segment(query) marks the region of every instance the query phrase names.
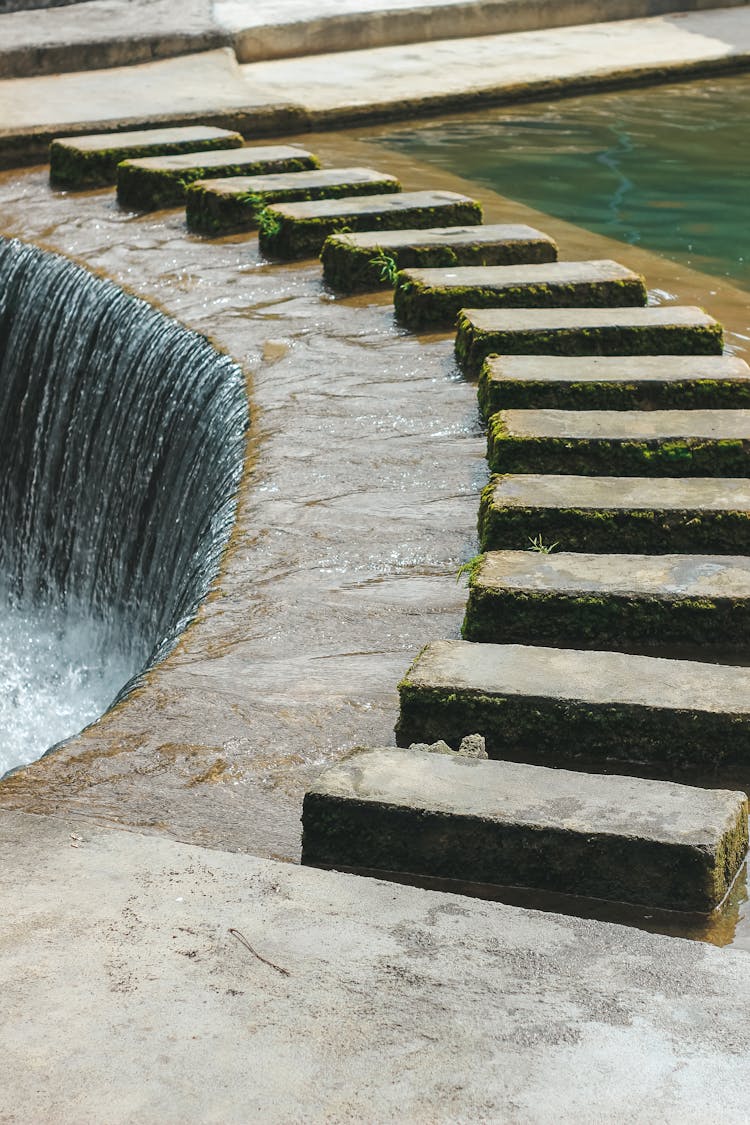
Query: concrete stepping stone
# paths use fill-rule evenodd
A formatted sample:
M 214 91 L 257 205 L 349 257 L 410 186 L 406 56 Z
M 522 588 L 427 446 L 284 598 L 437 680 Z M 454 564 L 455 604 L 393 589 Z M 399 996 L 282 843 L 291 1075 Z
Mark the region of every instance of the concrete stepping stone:
M 337 168 L 261 176 L 224 178 L 199 181 L 188 186 L 186 194 L 186 212 L 188 227 L 204 233 L 215 234 L 230 231 L 258 229 L 258 212 L 271 203 L 399 192 L 402 186 L 394 176 L 366 168 Z
M 266 146 L 248 146 L 238 150 L 227 149 L 123 161 L 117 169 L 117 200 L 124 206 L 140 210 L 150 210 L 183 205 L 188 184 L 202 179 L 298 172 L 318 167 L 318 158 L 302 148 L 288 145 L 270 145 Z
M 418 267 L 479 266 L 507 265 L 524 262 L 554 262 L 557 258 L 557 245 L 551 238 L 532 227 L 519 224 L 494 224 L 478 226 L 438 228 L 427 230 L 408 230 L 332 234 L 326 239 L 321 252 L 324 280 L 335 290 L 348 293 L 393 286 L 397 270 Z
M 580 411 L 546 410 L 504 410 L 491 416 L 488 426 L 488 459 L 491 470 L 501 473 L 547 472 L 591 475 L 737 477 L 750 475 L 750 410 Z
M 479 536 L 482 550 L 528 549 L 534 539 L 543 549 L 556 542 L 561 550 L 603 553 L 615 552 L 641 554 L 682 553 L 750 554 L 750 480 L 739 478 L 666 478 L 520 474 L 493 477 L 482 493 L 479 517 Z
M 557 408 L 574 410 L 639 409 L 710 409 L 750 407 L 750 367 L 737 356 L 599 356 L 583 357 L 540 355 L 488 356 L 479 375 L 478 394 L 480 410 L 485 420 L 500 409 Z
M 71 188 L 88 188 L 109 185 L 116 183 L 118 164 L 124 160 L 152 156 L 189 153 L 214 149 L 232 149 L 244 146 L 243 135 L 228 130 L 203 126 L 138 130 L 125 132 L 99 134 L 72 138 L 55 139 L 50 146 L 50 181 L 55 186 Z
M 502 761 L 481 761 L 408 749 L 380 748 L 359 753 L 325 771 L 304 797 L 302 863 L 399 873 L 594 897 L 675 910 L 708 913 L 723 900 L 745 858 L 747 847 L 747 803 L 744 793 L 618 776 L 601 776 Z
M 484 644 L 465 641 L 435 641 L 424 648 L 399 686 L 400 712 L 396 733 L 400 746 L 442 738 L 454 748 L 469 731 L 483 735 L 490 758 L 540 761 L 566 767 L 578 759 L 597 764 L 634 763 L 669 776 L 683 769 L 712 769 L 724 762 L 747 764 L 750 759 L 750 668 L 602 651 L 586 651 L 537 646 Z
M 451 191 L 419 191 L 344 199 L 280 204 L 267 208 L 260 226 L 260 249 L 270 257 L 292 259 L 318 255 L 327 237 L 339 231 L 372 231 L 435 227 L 441 224 L 481 225 L 482 213 L 480 205 L 468 197 Z
M 672 645 L 699 646 L 725 650 L 750 649 L 750 560 L 747 556 L 598 554 L 565 552 L 542 553 L 524 550 L 488 552 L 476 561 L 470 572 L 468 599 L 462 634 L 466 640 L 490 643 L 526 643 L 577 648 L 639 648 Z
M 476 378 L 488 354 L 543 354 L 587 356 L 613 354 L 639 355 L 678 354 L 721 355 L 723 335 L 721 325 L 699 308 L 680 306 L 663 306 L 644 308 L 528 309 L 462 310 L 457 321 L 456 358 L 465 375 Z
M 590 261 L 488 266 L 474 266 L 404 270 L 398 277 L 394 294 L 394 305 L 397 321 L 413 329 L 433 327 L 454 327 L 460 309 L 557 307 L 646 306 L 647 294 L 644 278 L 611 259 Z

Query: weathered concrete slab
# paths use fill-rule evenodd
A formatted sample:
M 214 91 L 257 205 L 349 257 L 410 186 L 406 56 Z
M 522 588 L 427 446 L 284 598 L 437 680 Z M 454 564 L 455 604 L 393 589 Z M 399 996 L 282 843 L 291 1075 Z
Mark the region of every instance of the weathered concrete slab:
M 488 357 L 479 375 L 478 396 L 480 409 L 485 419 L 500 409 L 557 408 L 574 410 L 702 408 L 707 409 L 750 407 L 750 367 L 738 356 L 600 356 L 582 357 L 543 355 L 506 355 Z
M 50 146 L 50 180 L 53 185 L 63 187 L 90 187 L 115 184 L 117 176 L 117 165 L 123 160 L 152 156 L 242 147 L 244 143 L 242 135 L 228 130 L 201 126 L 128 131 L 54 140 Z
M 554 262 L 557 258 L 557 246 L 553 239 L 532 227 L 521 224 L 490 224 L 479 226 L 414 230 L 344 233 L 329 236 L 323 246 L 321 256 L 325 281 L 334 289 L 348 293 L 394 285 L 397 270 L 415 267 L 480 266 L 507 265 L 520 262 Z
M 750 476 L 750 410 L 723 410 L 583 411 L 544 409 L 540 410 L 505 410 L 492 415 L 488 425 L 488 460 L 492 471 L 503 473 L 545 472 L 593 475 L 731 477 Z
M 286 145 L 248 146 L 241 149 L 208 151 L 197 153 L 123 161 L 117 168 L 117 193 L 119 202 L 124 206 L 142 210 L 151 210 L 183 204 L 188 184 L 214 176 L 223 178 L 227 177 L 296 172 L 318 167 L 318 160 L 314 155 L 299 147 Z
M 747 556 L 594 554 L 555 551 L 548 554 L 527 550 L 490 552 L 479 558 L 471 572 L 463 635 L 466 640 L 491 643 L 527 643 L 574 648 L 642 648 L 671 645 L 699 646 L 716 650 L 748 649 L 750 645 L 750 560 Z
M 404 270 L 397 280 L 394 295 L 394 308 L 399 322 L 413 329 L 429 327 L 452 327 L 461 309 L 560 307 L 645 306 L 648 299 L 644 279 L 633 271 L 611 260 L 592 260 L 584 262 L 556 262 L 545 264 L 452 267 Z
M 602 553 L 621 552 L 641 554 L 688 553 L 750 554 L 750 483 L 747 479 L 600 477 L 542 474 L 494 476 L 482 494 L 479 519 L 481 549 L 528 549 L 532 538 L 539 537 L 546 546 L 556 542 L 561 550 Z
M 698 308 L 679 306 L 628 309 L 519 309 L 477 310 L 464 308 L 458 318 L 456 341 L 456 358 L 465 374 L 474 377 L 478 375 L 484 361 L 490 354 L 544 354 L 585 356 L 615 354 L 639 355 L 680 354 L 720 355 L 722 350 L 722 329 L 720 324 Z
M 397 179 L 389 174 L 366 168 L 334 168 L 292 173 L 205 180 L 189 185 L 186 194 L 186 214 L 188 226 L 203 233 L 221 233 L 229 231 L 258 229 L 258 211 L 273 203 L 401 192 L 401 185 Z
M 469 731 L 484 735 L 489 756 L 498 759 L 543 760 L 561 767 L 581 759 L 598 763 L 637 763 L 671 776 L 683 769 L 719 767 L 723 762 L 746 762 L 750 754 L 750 672 L 749 668 L 629 655 L 617 652 L 471 643 L 466 641 L 435 641 L 424 648 L 399 686 L 401 706 L 396 733 L 400 745 L 442 737 L 453 747 Z
M 289 259 L 317 255 L 329 235 L 342 229 L 372 231 L 433 227 L 449 224 L 471 225 L 482 223 L 481 205 L 468 197 L 451 191 L 417 191 L 392 195 L 377 195 L 360 198 L 281 204 L 267 208 L 266 221 L 260 226 L 260 245 L 263 252 L 273 257 Z
M 360 752 L 327 769 L 304 796 L 302 863 L 392 872 L 535 889 L 629 902 L 667 909 L 709 912 L 726 896 L 747 852 L 747 800 L 744 793 L 703 789 L 621 776 L 604 776 L 497 761 L 485 761 L 399 748 L 380 748 Z

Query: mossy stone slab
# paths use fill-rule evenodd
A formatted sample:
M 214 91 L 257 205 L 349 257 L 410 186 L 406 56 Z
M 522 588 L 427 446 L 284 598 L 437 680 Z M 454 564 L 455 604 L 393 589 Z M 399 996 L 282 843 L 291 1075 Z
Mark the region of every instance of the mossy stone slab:
M 282 204 L 268 207 L 260 227 L 260 248 L 268 256 L 281 259 L 294 259 L 318 255 L 328 235 L 342 231 L 374 231 L 400 229 L 429 228 L 447 224 L 478 225 L 482 220 L 481 206 L 469 197 L 450 191 L 418 191 L 353 198 Z
M 663 646 L 699 646 L 722 650 L 747 650 L 750 646 L 750 560 L 747 556 L 599 554 L 556 551 L 548 554 L 525 550 L 490 552 L 480 557 L 472 568 L 462 634 L 466 640 L 491 643 L 533 643 L 550 646 L 635 649 Z
M 318 160 L 314 155 L 299 147 L 287 145 L 268 145 L 208 151 L 180 155 L 127 160 L 117 166 L 117 193 L 119 202 L 124 206 L 139 210 L 150 210 L 183 205 L 188 184 L 199 180 L 303 171 L 318 167 Z
M 707 914 L 723 900 L 743 862 L 747 846 L 747 800 L 743 792 L 702 789 L 666 782 L 619 776 L 602 776 L 503 761 L 483 761 L 406 749 L 381 748 L 362 751 L 325 771 L 304 797 L 302 863 L 401 873 L 503 886 L 514 886 Z
M 453 327 L 460 309 L 560 307 L 643 306 L 647 303 L 647 292 L 644 280 L 640 275 L 612 260 L 587 261 L 478 267 L 473 266 L 403 270 L 397 278 L 394 295 L 394 305 L 397 321 L 411 329 Z
M 192 229 L 206 234 L 216 234 L 233 231 L 258 229 L 258 212 L 271 203 L 389 193 L 401 191 L 401 185 L 395 177 L 372 169 L 353 167 L 267 175 L 212 179 L 189 185 L 186 194 L 186 214 L 188 226 Z
M 89 188 L 110 185 L 116 182 L 118 164 L 124 160 L 171 154 L 181 154 L 218 149 L 224 150 L 242 147 L 244 142 L 241 134 L 223 129 L 204 126 L 187 126 L 100 134 L 71 138 L 55 139 L 50 146 L 50 181 L 55 186 L 70 188 Z
M 397 740 L 400 745 L 444 739 L 454 748 L 468 732 L 483 734 L 490 758 L 544 761 L 563 768 L 581 758 L 593 763 L 636 763 L 670 775 L 682 769 L 708 769 L 726 762 L 747 764 L 750 759 L 750 672 L 748 668 L 602 651 L 586 651 L 538 646 L 482 644 L 464 641 L 435 641 L 424 648 L 399 686 L 400 700 Z
M 750 480 L 739 478 L 678 478 L 513 474 L 493 477 L 482 493 L 479 516 L 479 534 L 482 550 L 529 549 L 531 539 L 540 538 L 543 544 L 557 543 L 560 550 L 605 553 L 661 554 L 666 553 L 750 555 Z
M 478 384 L 479 407 L 484 419 L 501 409 L 557 408 L 575 410 L 692 409 L 750 408 L 750 367 L 740 357 L 719 355 L 698 357 L 675 355 L 643 356 L 603 356 L 505 355 L 489 357 L 482 366 Z
M 506 265 L 525 262 L 547 263 L 557 260 L 558 248 L 553 239 L 532 227 L 521 224 L 490 224 L 479 226 L 437 228 L 430 230 L 405 230 L 333 234 L 327 238 L 321 251 L 324 279 L 330 287 L 345 294 L 394 286 L 394 270 L 418 267 L 483 266 Z
M 481 310 L 464 308 L 458 316 L 456 340 L 456 358 L 465 375 L 477 377 L 487 356 L 494 354 L 545 354 L 585 356 L 615 354 L 634 355 L 685 354 L 694 355 L 721 355 L 723 336 L 721 325 L 701 309 L 687 306 L 663 306 L 646 308 L 524 309 L 499 309 Z
M 750 410 L 583 411 L 543 409 L 539 410 L 504 410 L 491 416 L 488 426 L 488 459 L 491 470 L 500 473 L 535 472 L 677 477 L 681 476 L 718 477 L 750 476 Z

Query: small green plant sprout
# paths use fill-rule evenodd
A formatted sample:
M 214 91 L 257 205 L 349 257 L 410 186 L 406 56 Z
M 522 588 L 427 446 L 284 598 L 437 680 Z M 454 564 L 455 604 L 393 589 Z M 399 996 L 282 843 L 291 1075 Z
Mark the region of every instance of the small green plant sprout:
M 270 209 L 266 207 L 257 212 L 256 216 L 259 230 L 265 237 L 274 237 L 281 231 L 281 222 L 279 218 L 272 213 Z
M 469 582 L 474 573 L 481 563 L 483 558 L 483 554 L 478 554 L 469 559 L 459 566 L 456 575 L 456 583 L 459 584 L 463 576 L 468 576 Z
M 545 544 L 541 534 L 538 534 L 534 537 L 529 537 L 529 546 L 526 550 L 541 554 L 548 554 L 553 552 L 559 545 L 557 541 L 550 544 Z
M 396 261 L 392 256 L 387 254 L 380 248 L 376 255 L 370 260 L 369 264 L 378 268 L 380 281 L 387 282 L 394 287 L 396 283 L 396 278 L 399 271 Z

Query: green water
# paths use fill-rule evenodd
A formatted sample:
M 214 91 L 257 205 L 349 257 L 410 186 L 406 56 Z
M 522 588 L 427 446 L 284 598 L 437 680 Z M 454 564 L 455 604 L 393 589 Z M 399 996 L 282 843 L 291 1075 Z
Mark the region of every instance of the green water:
M 505 196 L 598 233 L 663 254 L 705 272 L 730 278 L 739 286 L 750 289 L 749 201 L 750 145 L 747 122 L 750 115 L 750 77 L 745 76 L 497 109 L 383 133 L 377 141 L 491 188 Z

